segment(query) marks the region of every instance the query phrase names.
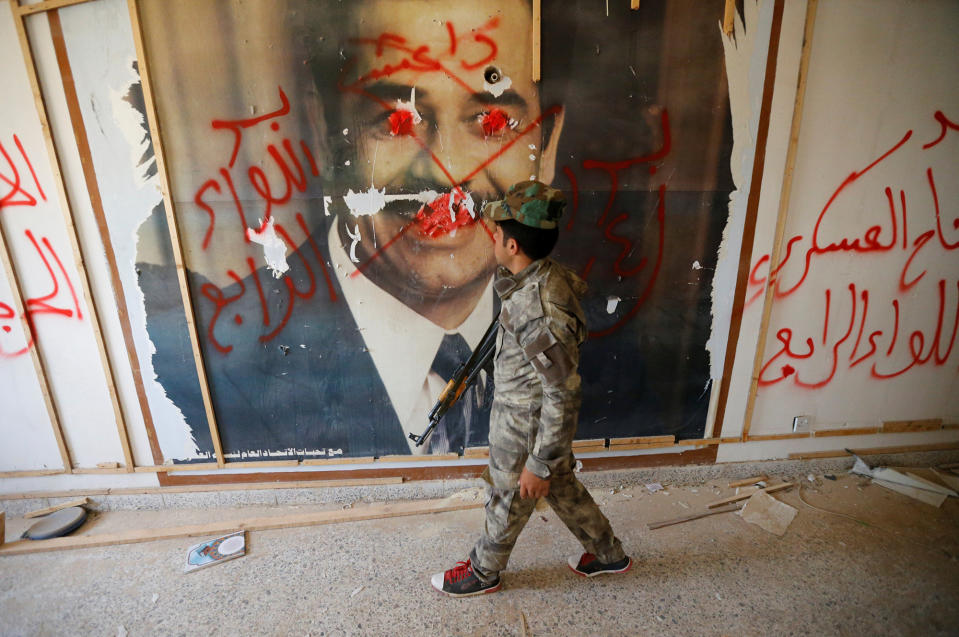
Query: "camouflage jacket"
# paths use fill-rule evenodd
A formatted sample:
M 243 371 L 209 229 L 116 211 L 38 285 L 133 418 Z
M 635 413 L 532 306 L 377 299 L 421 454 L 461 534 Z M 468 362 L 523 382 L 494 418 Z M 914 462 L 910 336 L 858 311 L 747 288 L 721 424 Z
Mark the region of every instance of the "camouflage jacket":
M 581 401 L 581 381 L 578 373 L 579 349 L 587 334 L 585 317 L 579 302 L 586 290 L 586 283 L 568 269 L 548 258 L 535 261 L 515 276 L 503 267 L 499 269 L 494 287 L 502 302 L 497 346 L 494 364 L 495 390 L 489 437 L 491 447 L 524 449 L 528 454 L 524 467 L 539 477 L 548 478 L 561 463 L 569 458 Z

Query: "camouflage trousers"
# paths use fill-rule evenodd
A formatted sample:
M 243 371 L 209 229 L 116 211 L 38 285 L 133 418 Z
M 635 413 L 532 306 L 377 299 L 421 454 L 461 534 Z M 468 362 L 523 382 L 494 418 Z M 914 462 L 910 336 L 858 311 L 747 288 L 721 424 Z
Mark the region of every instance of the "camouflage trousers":
M 620 542 L 616 537 L 606 517 L 573 472 L 574 460 L 571 453 L 568 460 L 551 476 L 547 502 L 582 545 L 586 551 L 595 555 L 604 563 L 619 561 L 626 557 Z M 501 570 L 505 569 L 512 550 L 535 507 L 537 500 L 530 498 L 524 499 L 519 496 L 519 488 L 498 488 L 491 484 L 489 488 L 489 498 L 486 505 L 486 522 L 484 531 L 471 552 L 470 557 L 473 569 L 479 579 L 485 582 L 496 578 Z

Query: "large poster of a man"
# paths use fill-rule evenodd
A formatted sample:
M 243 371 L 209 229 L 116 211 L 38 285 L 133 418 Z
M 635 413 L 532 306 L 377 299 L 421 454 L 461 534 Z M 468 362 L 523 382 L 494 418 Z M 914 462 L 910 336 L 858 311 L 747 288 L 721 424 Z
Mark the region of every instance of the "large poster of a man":
M 454 368 L 479 341 L 499 307 L 493 289 L 492 229 L 479 216 L 484 203 L 498 199 L 512 183 L 534 177 L 564 190 L 570 203 L 556 255 L 585 278 L 591 290 L 584 305 L 592 331 L 583 352 L 584 399 L 578 438 L 598 438 L 673 433 L 680 437 L 702 436 L 709 397 L 709 277 L 723 226 L 728 192 L 729 119 L 719 29 L 693 6 L 648 2 L 638 14 L 620 6 L 609 19 L 590 3 L 544 3 L 540 81 L 535 81 L 532 6 L 525 0 L 468 3 L 431 0 L 300 1 L 235 3 L 140 0 L 145 39 L 203 356 L 222 443 L 228 458 L 365 456 L 451 452 L 486 444 L 491 381 L 483 376 L 425 446 L 416 449 L 406 435 L 424 429 L 427 412 Z M 139 266 L 159 382 L 187 417 L 200 457 L 213 450 L 191 363 L 162 219 L 157 217 L 154 236 L 142 229 Z

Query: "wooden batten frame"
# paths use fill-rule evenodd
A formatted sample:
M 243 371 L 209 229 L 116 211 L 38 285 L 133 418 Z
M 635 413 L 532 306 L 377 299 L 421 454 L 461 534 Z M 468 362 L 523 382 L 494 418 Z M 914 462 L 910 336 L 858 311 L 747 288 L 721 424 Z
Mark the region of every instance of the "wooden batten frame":
M 219 468 L 215 462 L 209 463 L 196 463 L 173 465 L 139 466 L 135 468 L 135 472 L 150 473 L 167 473 L 183 471 L 208 471 L 215 470 Z
M 725 355 L 723 373 L 720 383 L 716 415 L 712 433 L 722 435 L 728 401 L 728 397 L 740 334 L 750 271 L 761 187 L 764 172 L 766 148 L 776 74 L 784 8 L 784 0 L 775 0 L 768 49 L 754 158 L 746 209 L 738 268 Z M 739 437 L 745 440 L 745 432 Z
M 541 0 L 532 0 L 532 7 L 532 81 L 538 83 L 541 79 Z
M 447 453 L 445 454 L 436 454 L 396 455 L 387 455 L 376 458 L 376 462 L 406 462 L 429 461 L 440 461 L 457 460 L 461 457 L 455 453 Z
M 23 288 L 13 262 L 5 232 L 0 220 L 0 257 L 13 294 L 14 310 L 21 317 L 24 333 L 29 341 L 33 340 L 33 346 L 29 348 L 30 354 L 60 453 L 64 471 L 68 472 L 72 470 L 72 462 L 63 432 L 59 413 L 46 370 L 38 339 L 29 321 L 23 301 Z M 55 179 L 60 186 L 61 207 L 63 205 L 64 191 L 60 177 L 59 166 L 50 135 L 49 124 L 45 115 L 45 107 L 36 74 L 36 70 L 24 23 L 18 12 L 19 6 L 17 0 L 9 0 L 19 41 L 27 68 L 36 107 L 41 119 L 41 125 L 47 145 L 47 151 L 51 158 L 51 166 Z
M 48 1 L 26 6 L 18 6 L 14 7 L 14 12 L 15 16 L 24 16 L 43 12 L 85 3 L 92 0 L 46 0 Z
M 942 428 L 942 418 L 935 419 L 896 421 L 884 421 L 882 427 L 883 433 L 898 433 L 911 432 L 934 431 Z
M 179 235 L 179 226 L 173 203 L 170 177 L 166 167 L 166 161 L 152 84 L 149 62 L 146 53 L 137 0 L 127 0 L 146 110 L 146 116 L 155 153 L 155 158 L 159 175 L 167 223 L 171 240 L 177 275 L 192 350 L 203 402 L 218 467 L 223 468 L 226 464 L 219 434 L 197 330 L 194 310 L 185 268 L 183 247 Z
M 743 440 L 747 440 L 752 421 L 758 389 L 758 380 L 762 367 L 770 321 L 774 296 L 774 287 L 771 282 L 773 270 L 779 262 L 782 254 L 786 226 L 803 112 L 808 70 L 814 31 L 818 0 L 807 0 L 804 30 L 804 35 L 797 81 L 797 88 L 782 188 L 780 198 L 773 246 L 770 255 L 769 265 L 763 302 L 759 337 L 754 357 L 742 435 Z
M 837 436 L 860 435 L 868 435 L 881 433 L 881 429 L 878 427 L 860 427 L 857 428 L 818 429 L 812 432 L 813 437 L 826 437 Z
M 0 472 L 0 478 L 14 478 L 39 477 L 53 475 L 61 475 L 70 473 L 70 469 L 54 469 L 48 470 L 44 469 L 42 470 L 24 470 L 4 471 Z
M 959 449 L 959 441 L 955 442 L 936 443 L 921 445 L 910 445 L 869 448 L 857 448 L 851 450 L 859 456 L 868 455 L 877 455 L 903 453 L 955 450 Z M 821 451 L 790 453 L 788 457 L 791 460 L 795 459 L 802 460 L 844 457 L 849 457 L 849 453 L 843 449 Z

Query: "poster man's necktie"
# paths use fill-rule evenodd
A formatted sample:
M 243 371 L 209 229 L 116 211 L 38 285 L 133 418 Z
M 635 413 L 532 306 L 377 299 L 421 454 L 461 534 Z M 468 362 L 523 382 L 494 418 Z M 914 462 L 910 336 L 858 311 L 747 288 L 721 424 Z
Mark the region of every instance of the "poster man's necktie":
M 461 453 L 467 441 L 468 430 L 477 416 L 476 401 L 477 386 L 482 387 L 481 382 L 478 378 L 476 384 L 461 395 L 459 400 L 448 410 L 431 436 L 429 449 L 431 453 L 443 453 L 452 452 Z M 472 352 L 463 337 L 459 333 L 445 335 L 434 360 L 431 369 L 447 382 L 451 379 L 459 366 L 467 361 Z

